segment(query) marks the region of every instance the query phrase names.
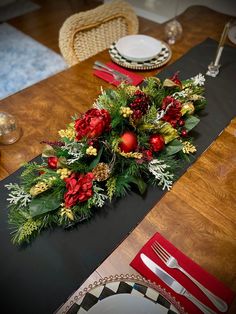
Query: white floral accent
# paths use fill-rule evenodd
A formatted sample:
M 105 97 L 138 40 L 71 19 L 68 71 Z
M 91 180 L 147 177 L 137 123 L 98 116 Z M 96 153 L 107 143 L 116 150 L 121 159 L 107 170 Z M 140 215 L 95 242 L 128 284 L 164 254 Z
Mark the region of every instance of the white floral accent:
M 20 207 L 26 207 L 29 202 L 30 202 L 32 198 L 30 194 L 26 192 L 25 191 L 24 189 L 17 184 L 16 183 L 14 184 L 10 183 L 11 184 L 5 185 L 5 187 L 12 192 L 9 194 L 9 198 L 7 198 L 7 202 L 8 200 L 10 204 L 18 205 Z
M 183 91 L 175 92 L 173 95 L 173 97 L 178 98 L 176 99 L 183 98 L 184 98 L 188 96 L 188 94 L 185 90 L 181 90 Z
M 173 104 L 173 102 L 169 103 L 171 104 L 168 104 L 165 110 L 162 110 L 158 112 L 157 113 L 156 119 L 152 122 L 156 123 L 161 119 L 162 119 L 169 109 Z
M 61 147 L 63 151 L 64 150 L 68 151 L 68 153 L 71 157 L 66 160 L 66 163 L 69 165 L 80 159 L 84 156 L 84 152 L 83 154 L 82 149 L 84 146 L 84 144 L 83 143 L 71 142 L 72 143 L 67 143 L 63 146 Z
M 93 203 L 96 207 L 103 207 L 104 204 L 106 199 L 109 197 L 101 192 L 104 192 L 104 189 L 95 185 L 93 187 L 94 194 L 92 199 Z
M 169 191 L 171 188 L 173 183 L 173 179 L 174 175 L 170 173 L 167 169 L 168 167 L 169 169 L 169 165 L 165 164 L 165 161 L 163 160 L 154 159 L 149 163 L 148 168 L 149 170 L 159 182 L 158 185 L 161 186 L 162 186 L 163 191 L 166 187 Z
M 193 80 L 193 84 L 196 86 L 204 86 L 205 82 L 205 78 L 203 74 L 200 73 L 194 77 L 190 78 Z

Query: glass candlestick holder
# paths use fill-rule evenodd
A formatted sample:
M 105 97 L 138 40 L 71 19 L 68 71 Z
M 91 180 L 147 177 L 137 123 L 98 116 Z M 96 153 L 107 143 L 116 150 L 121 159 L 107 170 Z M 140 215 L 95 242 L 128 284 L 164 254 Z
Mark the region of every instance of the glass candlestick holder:
M 20 138 L 21 134 L 21 129 L 15 117 L 12 115 L 8 113 L 4 112 L 0 112 L 0 144 L 12 144 L 14 143 Z
M 173 20 L 167 23 L 164 30 L 165 32 L 165 36 L 167 40 L 168 44 L 172 45 L 176 43 L 176 41 L 180 39 L 182 35 L 183 31 L 181 24 L 175 19 L 173 19 Z

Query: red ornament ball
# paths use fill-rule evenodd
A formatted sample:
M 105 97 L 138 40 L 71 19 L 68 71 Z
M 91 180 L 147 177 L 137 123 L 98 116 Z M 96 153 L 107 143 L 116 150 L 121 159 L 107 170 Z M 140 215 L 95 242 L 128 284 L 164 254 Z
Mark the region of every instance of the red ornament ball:
M 165 144 L 165 142 L 163 136 L 159 134 L 154 134 L 150 136 L 149 141 L 151 148 L 154 152 L 156 152 L 160 151 L 164 148 Z
M 135 150 L 137 147 L 138 146 L 137 137 L 135 133 L 131 131 L 127 131 L 123 133 L 120 138 L 121 138 L 121 143 L 120 141 L 119 147 L 122 152 L 127 153 Z
M 52 156 L 54 157 L 48 157 L 48 167 L 52 169 L 57 169 L 58 159 L 59 158 Z
M 186 129 L 182 129 L 181 134 L 182 137 L 186 137 L 188 134 L 187 130 Z

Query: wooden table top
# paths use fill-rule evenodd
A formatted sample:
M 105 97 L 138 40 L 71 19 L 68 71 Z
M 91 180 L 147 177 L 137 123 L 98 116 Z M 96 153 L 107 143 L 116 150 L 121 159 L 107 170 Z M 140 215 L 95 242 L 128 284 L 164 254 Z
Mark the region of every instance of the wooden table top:
M 235 118 L 217 139 L 174 185 L 172 190 L 166 194 L 154 207 L 145 218 L 117 248 L 97 269 L 88 279 L 83 286 L 87 285 L 97 279 L 114 274 L 129 273 L 136 273 L 129 264 L 138 251 L 153 234 L 158 231 L 193 260 L 236 292 L 236 179 L 236 156 L 235 152 L 236 142 L 236 120 Z M 87 60 L 37 84 L 0 101 L 0 110 L 11 113 L 17 117 L 23 130 L 23 135 L 19 141 L 12 145 L 5 146 L 1 145 L 0 178 L 2 179 L 20 167 L 21 163 L 28 161 L 42 152 L 41 140 L 57 140 L 57 131 L 67 124 L 74 113 L 86 111 L 92 104 L 100 92 L 100 87 L 107 88 L 111 86 L 92 74 L 92 65 L 95 60 L 106 62 L 110 61 L 109 52 L 105 51 Z M 187 9 L 179 18 L 184 30 L 182 39 L 172 47 L 173 55 L 170 63 L 175 61 L 192 47 L 208 37 L 219 40 L 224 25 L 231 17 L 213 11 L 204 7 L 197 6 Z M 160 39 L 164 39 L 163 34 L 164 24 L 160 25 L 140 18 L 140 33 L 147 34 Z M 143 76 L 155 75 L 160 70 L 140 72 Z M 236 313 L 236 303 L 230 308 L 230 313 Z

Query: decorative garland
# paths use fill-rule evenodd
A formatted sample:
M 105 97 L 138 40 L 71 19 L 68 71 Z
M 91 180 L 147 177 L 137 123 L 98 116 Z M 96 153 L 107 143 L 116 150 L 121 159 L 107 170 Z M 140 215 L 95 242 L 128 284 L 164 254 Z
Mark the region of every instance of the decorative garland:
M 42 164 L 28 163 L 21 175 L 21 184 L 9 184 L 5 186 L 9 189 L 9 222 L 13 227 L 13 243 L 20 244 L 27 242 L 40 233 L 42 229 L 57 225 L 66 228 L 91 217 L 98 207 L 102 207 L 107 200 L 125 196 L 135 185 L 141 194 L 145 192 L 147 185 L 151 184 L 169 190 L 174 180 L 175 170 L 196 151 L 188 132 L 198 124 L 199 119 L 196 115 L 197 111 L 204 108 L 206 101 L 203 95 L 205 78 L 200 74 L 190 79 L 181 82 L 176 73 L 174 76 L 163 81 L 156 77 L 147 78 L 144 85 L 140 87 L 122 84 L 115 90 L 102 91 L 92 108 L 81 116 L 73 118 L 73 122 L 68 125 L 66 129 L 59 131 L 60 140 L 56 142 L 45 142 L 46 147 L 42 155 Z

